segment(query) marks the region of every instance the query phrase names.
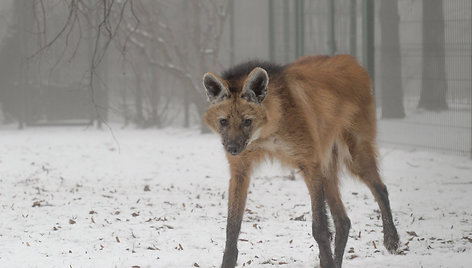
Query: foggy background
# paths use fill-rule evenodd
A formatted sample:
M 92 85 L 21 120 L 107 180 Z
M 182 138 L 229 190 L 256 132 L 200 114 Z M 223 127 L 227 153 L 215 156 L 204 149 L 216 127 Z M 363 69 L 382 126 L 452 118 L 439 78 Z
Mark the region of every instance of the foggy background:
M 360 0 L 228 1 L 208 1 L 50 0 L 18 0 L 0 2 L 0 122 L 5 126 L 23 128 L 30 126 L 71 125 L 95 124 L 100 127 L 105 121 L 138 128 L 162 128 L 168 126 L 197 127 L 207 130 L 201 123 L 201 116 L 207 105 L 201 82 L 202 74 L 209 71 L 218 73 L 236 63 L 255 58 L 286 64 L 305 54 L 353 54 L 369 71 L 375 82 L 375 92 L 380 119 L 379 140 L 385 143 L 446 150 L 466 155 L 471 154 L 471 73 L 471 24 L 471 2 L 467 0 L 434 0 L 364 1 Z
M 1 0 L 0 9 L 0 267 L 220 267 L 225 243 L 229 173 L 227 160 L 218 136 L 210 133 L 200 120 L 208 105 L 201 80 L 206 71 L 218 73 L 233 65 L 253 58 L 287 64 L 304 55 L 323 54 L 352 54 L 367 69 L 373 78 L 377 109 L 380 174 L 388 189 L 393 218 L 400 237 L 400 246 L 396 254 L 389 254 L 383 245 L 382 223 L 377 204 L 368 188 L 346 174 L 340 174 L 342 200 L 352 222 L 342 267 L 365 268 L 469 267 L 472 262 L 472 160 L 472 0 L 237 0 Z M 268 160 L 252 175 L 239 243 L 238 267 L 312 267 L 319 262 L 319 251 L 312 234 L 310 197 L 303 177 Z

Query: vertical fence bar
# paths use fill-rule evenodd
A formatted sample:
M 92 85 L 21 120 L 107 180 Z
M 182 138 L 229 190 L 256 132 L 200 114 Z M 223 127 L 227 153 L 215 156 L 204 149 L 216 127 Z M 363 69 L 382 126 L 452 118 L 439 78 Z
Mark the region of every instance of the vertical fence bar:
M 471 63 L 470 68 L 471 72 L 470 87 L 469 106 L 470 110 L 470 134 L 470 157 L 472 160 L 472 33 L 471 35 L 469 31 L 470 37 L 470 53 Z M 471 30 L 472 28 L 472 3 L 471 5 L 471 14 L 470 18 Z
M 295 24 L 296 30 L 295 28 L 296 38 L 295 36 L 296 44 L 296 49 L 295 51 L 296 59 L 304 54 L 304 0 L 296 0 L 295 3 Z
M 328 0 L 329 4 L 329 26 L 328 24 L 329 30 L 329 38 L 328 43 L 330 51 L 330 55 L 333 56 L 335 55 L 337 48 L 336 50 L 335 30 L 335 0 Z
M 355 57 L 356 57 L 357 53 L 357 6 L 357 0 L 351 0 L 350 3 L 350 26 L 349 24 L 350 30 L 350 36 L 349 40 L 350 54 Z
M 268 13 L 269 27 L 269 33 L 268 39 L 269 37 L 269 57 L 271 61 L 275 61 L 275 35 L 274 30 L 275 32 L 274 21 L 274 1 L 272 0 L 268 0 L 268 9 L 269 15 Z
M 374 5 L 374 0 L 363 0 L 363 60 L 364 64 L 370 75 L 373 81 L 375 77 L 374 64 L 375 64 L 374 57 L 374 10 L 375 12 Z
M 284 63 L 288 63 L 290 59 L 289 54 L 289 47 L 290 49 L 289 42 L 290 38 L 289 31 L 290 31 L 289 26 L 290 22 L 289 17 L 289 1 L 283 1 L 283 30 L 284 42 Z
M 234 5 L 234 1 L 232 0 L 230 0 L 229 5 L 229 11 L 230 15 L 229 20 L 229 33 L 230 59 L 230 65 L 234 65 L 235 61 L 235 24 Z
M 300 0 L 300 13 L 299 11 L 300 19 L 300 28 L 301 26 L 300 33 L 300 56 L 303 56 L 305 53 L 305 23 L 304 8 L 305 10 L 304 4 L 304 0 Z
M 295 58 L 298 58 L 300 54 L 299 49 L 300 32 L 299 29 L 299 0 L 295 0 L 295 39 Z

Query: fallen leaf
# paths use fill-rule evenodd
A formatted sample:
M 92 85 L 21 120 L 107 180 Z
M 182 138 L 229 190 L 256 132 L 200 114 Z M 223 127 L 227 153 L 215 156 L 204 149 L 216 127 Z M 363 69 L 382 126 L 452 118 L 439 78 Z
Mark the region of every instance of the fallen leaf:
M 418 236 L 415 231 L 407 231 L 407 234 L 411 236 L 418 237 Z
M 469 243 L 472 243 L 472 238 L 470 238 L 466 236 L 463 236 L 465 237 L 461 237 L 463 238 L 461 239 L 468 240 Z
M 290 220 L 297 221 L 306 221 L 305 216 L 303 213 L 302 215 L 294 218 L 290 218 Z

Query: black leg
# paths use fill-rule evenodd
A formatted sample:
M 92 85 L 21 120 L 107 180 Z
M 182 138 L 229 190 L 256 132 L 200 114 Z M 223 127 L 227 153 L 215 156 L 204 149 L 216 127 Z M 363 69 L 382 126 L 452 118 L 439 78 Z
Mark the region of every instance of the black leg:
M 395 253 L 399 245 L 399 237 L 396 229 L 394 225 L 392 214 L 389 201 L 387 188 L 382 181 L 377 168 L 376 151 L 373 145 L 368 142 L 362 142 L 357 145 L 351 145 L 350 151 L 352 156 L 352 163 L 348 163 L 347 166 L 349 170 L 368 186 L 378 204 L 382 216 L 384 236 L 384 245 L 390 253 Z
M 351 225 L 343 204 L 341 199 L 336 179 L 338 178 L 330 177 L 325 184 L 326 199 L 330 208 L 331 214 L 333 218 L 334 223 L 336 232 L 335 237 L 335 241 L 334 260 L 337 268 L 342 267 L 342 263 L 344 251 L 346 246 L 349 234 L 350 227 Z
M 228 212 L 226 236 L 226 244 L 221 268 L 234 268 L 236 265 L 238 255 L 237 242 L 239 235 L 241 227 L 244 211 L 249 183 L 249 178 L 243 176 L 239 175 L 233 176 L 230 181 L 228 205 Z
M 326 206 L 322 182 L 321 179 L 319 167 L 315 165 L 311 166 L 301 166 L 305 181 L 308 187 L 311 199 L 312 213 L 313 214 L 312 231 L 313 236 L 318 245 L 320 254 L 320 264 L 322 268 L 335 268 L 330 243 L 330 237 L 331 235 L 328 226 L 326 211 Z
M 384 245 L 390 253 L 396 253 L 399 245 L 399 237 L 396 229 L 394 225 L 393 219 L 389 202 L 388 193 L 386 186 L 381 182 L 379 183 L 375 183 L 371 186 L 369 186 L 379 206 L 381 213 L 383 225 L 384 239 Z

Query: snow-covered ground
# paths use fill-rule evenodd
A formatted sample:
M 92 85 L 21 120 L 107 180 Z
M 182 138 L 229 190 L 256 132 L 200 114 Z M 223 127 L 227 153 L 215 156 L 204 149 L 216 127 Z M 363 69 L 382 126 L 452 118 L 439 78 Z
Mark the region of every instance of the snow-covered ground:
M 73 128 L 31 128 L 24 131 L 0 130 L 0 267 L 219 267 L 224 246 L 228 176 L 228 167 L 218 139 L 214 134 L 201 135 L 195 130 L 168 129 L 164 130 L 126 130 L 114 129 L 115 141 L 109 132 L 104 130 Z M 381 222 L 376 204 L 367 188 L 353 179 L 345 177 L 342 190 L 343 198 L 352 222 L 352 227 L 345 254 L 344 267 L 472 267 L 472 161 L 465 157 L 436 153 L 381 147 L 382 176 L 389 189 L 392 209 L 402 242 L 402 255 L 389 255 L 382 244 Z M 311 235 L 311 220 L 308 193 L 303 181 L 298 175 L 292 181 L 287 170 L 282 170 L 275 164 L 267 164 L 253 177 L 239 244 L 239 267 L 312 267 L 318 264 L 318 248 Z

